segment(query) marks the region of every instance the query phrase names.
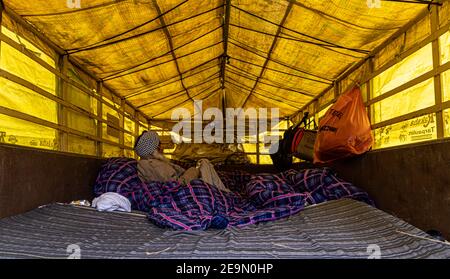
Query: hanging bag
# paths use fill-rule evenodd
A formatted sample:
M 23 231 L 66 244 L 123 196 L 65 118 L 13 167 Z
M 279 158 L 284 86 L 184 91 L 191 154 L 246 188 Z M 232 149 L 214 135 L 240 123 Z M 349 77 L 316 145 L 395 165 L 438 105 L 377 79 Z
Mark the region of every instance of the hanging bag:
M 304 117 L 304 127 L 298 127 L 294 130 L 295 132 L 294 136 L 292 141 L 290 150 L 294 157 L 308 161 L 312 162 L 314 158 L 314 147 L 317 135 L 317 126 L 314 120 L 308 122 Z M 310 127 L 314 124 L 313 128 Z
M 286 170 L 292 167 L 293 161 L 293 155 L 295 154 L 303 158 L 309 158 L 312 162 L 313 156 L 310 150 L 304 152 L 307 153 L 302 155 L 296 151 L 296 145 L 292 146 L 295 144 L 295 138 L 301 144 L 304 133 L 304 129 L 299 127 L 303 124 L 305 127 L 309 125 L 307 121 L 308 121 L 308 113 L 305 113 L 303 119 L 297 124 L 288 128 L 283 134 L 283 138 L 279 141 L 278 148 L 277 152 L 271 154 L 271 158 L 275 167 L 280 171 Z
M 319 123 L 319 129 L 314 149 L 314 163 L 327 163 L 335 160 L 365 153 L 371 149 L 373 142 L 373 137 L 370 122 L 364 105 L 359 87 L 356 87 L 340 96 L 336 102 L 326 113 Z

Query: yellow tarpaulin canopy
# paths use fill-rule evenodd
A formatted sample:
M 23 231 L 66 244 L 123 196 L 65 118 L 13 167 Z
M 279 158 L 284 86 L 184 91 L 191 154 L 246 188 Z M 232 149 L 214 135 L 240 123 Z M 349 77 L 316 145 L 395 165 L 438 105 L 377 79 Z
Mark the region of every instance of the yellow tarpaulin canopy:
M 312 99 L 325 91 L 348 69 L 367 58 L 374 49 L 426 9 L 427 5 L 414 4 L 391 1 L 382 1 L 382 8 L 371 7 L 366 0 L 304 0 L 300 1 L 276 0 L 232 0 L 228 1 L 160 0 L 57 0 L 35 0 L 31 1 L 3 0 L 4 4 L 38 29 L 83 67 L 103 81 L 105 85 L 153 120 L 171 119 L 172 109 L 184 107 L 194 112 L 192 100 L 203 100 L 203 110 L 209 107 L 280 108 L 280 116 L 291 116 L 309 103 Z

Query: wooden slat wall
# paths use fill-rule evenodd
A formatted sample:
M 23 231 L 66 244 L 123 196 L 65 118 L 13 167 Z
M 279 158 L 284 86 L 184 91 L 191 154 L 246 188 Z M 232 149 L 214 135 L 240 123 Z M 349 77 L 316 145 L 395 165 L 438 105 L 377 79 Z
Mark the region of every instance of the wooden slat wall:
M 378 208 L 402 219 L 425 231 L 435 229 L 443 233 L 446 238 L 450 241 L 450 139 L 433 142 L 372 151 L 362 156 L 339 161 L 328 165 L 336 171 L 339 177 L 354 184 L 354 185 L 367 191 L 376 202 Z M 278 172 L 273 166 L 253 166 L 241 169 L 254 173 L 265 172 Z M 295 164 L 294 169 L 301 169 L 315 167 L 311 164 Z M 232 171 L 233 167 L 227 166 L 222 169 Z
M 82 157 L 53 152 L 42 151 L 29 148 L 16 147 L 5 145 L 0 145 L 0 218 L 19 214 L 33 209 L 42 205 L 54 202 L 69 202 L 73 200 L 93 198 L 93 186 L 98 172 L 103 160 L 98 159 L 91 157 Z
M 411 146 L 407 146 L 390 149 L 373 151 L 363 156 L 334 163 L 332 167 L 337 171 L 340 177 L 367 191 L 377 203 L 378 208 L 402 219 L 425 231 L 432 229 L 436 229 L 442 232 L 446 238 L 450 240 L 450 139 L 436 142 Z
M 340 161 L 332 165 L 340 177 L 367 191 L 375 200 L 379 208 L 406 221 L 423 230 L 438 229 L 450 240 L 450 180 L 450 140 L 442 140 L 432 143 L 373 151 L 360 157 Z M 92 188 L 99 169 L 104 160 L 91 157 L 83 157 L 53 152 L 42 151 L 19 147 L 0 145 L 0 218 L 22 213 L 44 204 L 55 202 L 67 202 L 79 199 L 93 199 Z M 255 166 L 244 170 L 251 169 L 253 173 L 262 172 L 277 172 L 272 166 Z M 223 167 L 223 170 L 232 170 L 240 167 Z M 297 169 L 306 165 L 296 165 Z

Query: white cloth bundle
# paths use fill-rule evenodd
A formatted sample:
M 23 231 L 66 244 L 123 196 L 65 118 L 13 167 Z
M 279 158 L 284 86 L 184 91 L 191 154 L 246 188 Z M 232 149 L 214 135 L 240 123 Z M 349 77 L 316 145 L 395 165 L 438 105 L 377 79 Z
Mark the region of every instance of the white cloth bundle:
M 98 211 L 116 211 L 131 212 L 131 204 L 129 200 L 125 197 L 117 193 L 111 192 L 110 192 L 102 194 L 100 197 L 94 199 L 92 203 L 92 207 L 97 208 Z

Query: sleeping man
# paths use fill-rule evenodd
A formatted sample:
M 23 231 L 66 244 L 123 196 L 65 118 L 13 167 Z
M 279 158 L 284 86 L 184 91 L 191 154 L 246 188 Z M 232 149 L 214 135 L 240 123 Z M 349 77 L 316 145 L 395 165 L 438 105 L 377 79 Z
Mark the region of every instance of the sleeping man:
M 156 181 L 166 182 L 175 180 L 181 183 L 186 184 L 195 179 L 201 179 L 205 182 L 216 187 L 220 190 L 228 192 L 230 191 L 225 187 L 213 166 L 207 159 L 202 159 L 197 162 L 197 167 L 192 167 L 186 170 L 179 166 L 173 163 L 163 155 L 159 137 L 157 133 L 153 131 L 146 131 L 138 137 L 135 146 L 135 150 L 137 154 L 141 159 L 138 163 L 138 173 L 140 178 L 145 182 Z

